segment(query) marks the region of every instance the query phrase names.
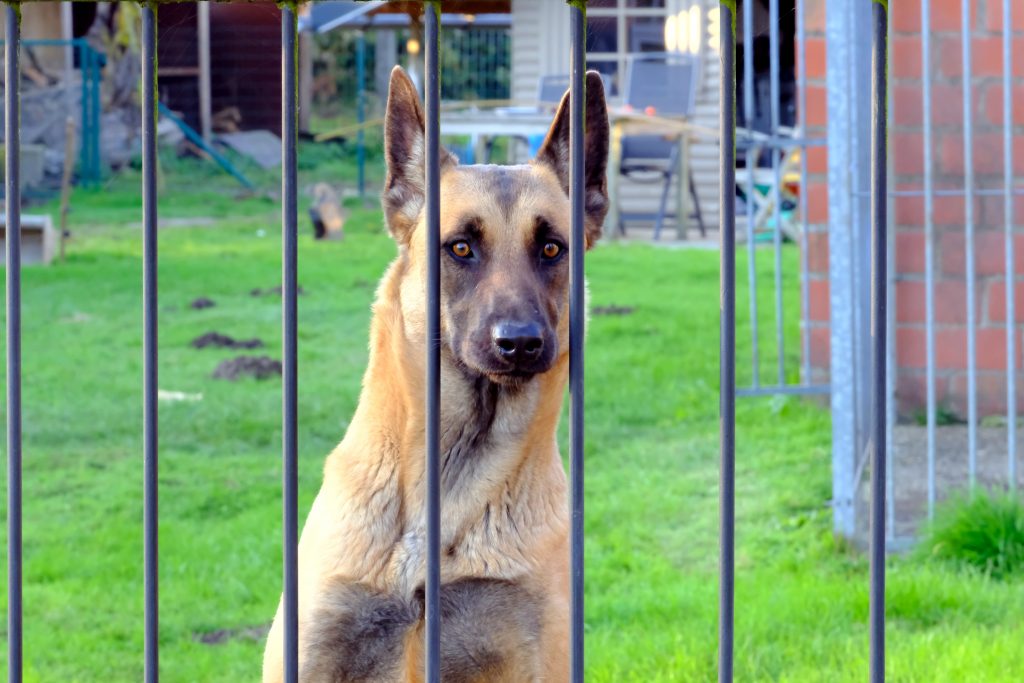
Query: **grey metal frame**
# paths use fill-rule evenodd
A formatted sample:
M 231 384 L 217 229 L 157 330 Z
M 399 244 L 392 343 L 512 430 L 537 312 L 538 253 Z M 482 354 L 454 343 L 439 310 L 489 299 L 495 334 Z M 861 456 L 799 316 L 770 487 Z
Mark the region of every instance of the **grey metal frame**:
M 882 2 L 874 2 L 873 128 L 870 185 L 873 270 L 871 284 L 872 373 L 852 364 L 843 382 L 862 376 L 872 408 L 871 665 L 873 682 L 884 678 L 884 616 L 887 392 L 886 385 L 887 182 L 886 167 L 886 69 L 887 12 Z M 283 287 L 282 333 L 284 349 L 282 405 L 284 668 L 287 683 L 298 682 L 297 561 L 297 195 L 296 10 L 288 3 L 282 9 L 282 265 Z M 584 468 L 584 136 L 585 8 L 570 3 L 570 203 L 571 207 L 570 284 L 571 677 L 573 683 L 584 681 Z M 721 234 L 720 543 L 719 681 L 732 681 L 734 648 L 735 412 L 735 288 L 735 34 L 721 31 Z M 19 682 L 22 676 L 21 381 L 20 221 L 18 83 L 19 20 L 16 3 L 5 3 L 6 45 L 5 131 L 6 135 L 7 249 L 6 293 L 7 315 L 8 582 L 9 681 Z M 427 375 L 426 407 L 427 491 L 426 672 L 429 683 L 440 683 L 440 495 L 439 476 L 440 330 L 439 2 L 429 0 L 425 16 L 426 212 L 428 268 Z M 157 344 L 156 27 L 155 2 L 143 7 L 143 187 L 144 473 L 145 681 L 158 681 L 157 506 Z M 837 246 L 851 256 L 859 192 L 855 181 L 836 209 L 843 229 Z M 855 55 L 830 50 L 829 69 L 845 89 L 854 82 Z M 834 391 L 832 404 L 853 414 L 854 395 Z M 816 389 L 810 386 L 758 387 L 759 391 L 802 393 Z M 722 26 L 732 26 L 735 4 L 721 0 Z M 833 33 L 848 16 L 830 9 L 828 29 Z M 833 303 L 857 311 L 851 288 Z M 1009 27 L 1004 55 L 1007 95 L 1010 82 Z M 1007 160 L 1006 197 L 1010 197 L 1012 160 Z M 774 64 L 773 97 L 777 101 L 778 64 Z M 1006 97 L 1007 141 L 1012 110 Z M 1012 249 L 1007 256 L 1007 273 L 1013 273 Z M 1007 241 L 1011 239 L 1012 218 L 1007 214 Z M 1010 0 L 1004 0 L 1004 12 L 1009 26 Z M 1006 304 L 1012 322 L 1012 295 Z M 1013 469 L 1013 433 L 1009 437 Z M 848 267 L 848 259 L 833 268 Z

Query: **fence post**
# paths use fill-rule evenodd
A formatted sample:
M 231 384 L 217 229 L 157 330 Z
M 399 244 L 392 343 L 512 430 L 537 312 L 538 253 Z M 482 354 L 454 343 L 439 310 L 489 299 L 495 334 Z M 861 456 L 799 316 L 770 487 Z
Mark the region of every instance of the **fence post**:
M 734 0 L 723 0 L 720 4 L 720 51 L 721 65 L 720 88 L 720 236 L 721 242 L 720 261 L 720 529 L 719 646 L 719 683 L 730 683 L 733 679 L 734 607 L 735 451 L 735 278 L 735 135 L 736 89 L 734 16 L 736 7 Z
M 868 182 L 870 121 L 866 105 L 870 79 L 870 3 L 863 0 L 844 0 L 826 3 L 828 133 L 828 165 L 831 407 L 833 440 L 833 508 L 835 533 L 852 538 L 857 526 L 855 502 L 859 468 L 866 453 L 870 423 L 870 392 L 868 387 L 870 356 L 868 337 L 870 302 L 868 287 L 869 256 L 867 186 Z
M 18 683 L 22 680 L 23 640 L 22 572 L 22 409 L 21 400 L 21 308 L 20 133 L 19 108 L 20 68 L 19 64 L 20 34 L 20 8 L 14 4 L 5 4 L 5 76 L 4 111 L 5 115 L 6 277 L 7 352 L 6 365 L 7 397 L 8 563 L 8 676 L 10 683 Z
M 157 354 L 157 235 L 156 82 L 156 3 L 148 2 L 142 6 L 142 137 L 143 171 L 142 203 L 143 213 L 143 250 L 144 422 L 144 572 L 145 618 L 144 650 L 145 662 L 144 680 L 148 683 L 156 683 L 159 677 L 158 660 L 158 413 L 157 395 L 158 387 Z

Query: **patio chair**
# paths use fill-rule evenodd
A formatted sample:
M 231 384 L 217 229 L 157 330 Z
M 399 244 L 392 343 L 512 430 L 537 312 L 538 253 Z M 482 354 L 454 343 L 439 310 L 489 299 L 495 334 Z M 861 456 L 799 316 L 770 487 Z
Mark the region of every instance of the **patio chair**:
M 624 104 L 637 111 L 651 111 L 664 117 L 687 117 L 692 113 L 695 102 L 699 63 L 695 57 L 678 54 L 645 54 L 634 56 L 629 63 Z M 659 239 L 665 217 L 672 215 L 667 212 L 668 196 L 678 170 L 680 149 L 686 143 L 680 134 L 660 135 L 625 135 L 621 142 L 621 159 L 618 171 L 621 175 L 637 182 L 661 182 L 662 188 L 657 211 L 654 215 L 620 212 L 619 231 L 624 234 L 626 219 L 654 219 L 654 238 Z M 694 210 L 688 218 L 695 218 L 702 236 L 707 236 L 692 172 L 688 171 L 687 183 Z M 686 218 L 675 217 L 681 224 Z

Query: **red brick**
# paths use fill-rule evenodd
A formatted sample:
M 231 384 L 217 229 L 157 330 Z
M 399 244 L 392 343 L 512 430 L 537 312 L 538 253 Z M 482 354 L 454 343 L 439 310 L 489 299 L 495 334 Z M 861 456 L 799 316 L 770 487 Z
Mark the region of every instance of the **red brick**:
M 989 85 L 985 90 L 984 97 L 978 101 L 978 119 L 996 126 L 1002 126 L 1004 122 L 1003 110 L 1004 94 L 1002 83 Z M 1024 85 L 1016 85 L 1011 88 L 1012 96 L 1011 100 L 1014 125 L 1020 126 L 1024 125 Z
M 807 200 L 808 222 L 812 224 L 824 224 L 828 222 L 828 186 L 826 181 L 809 181 L 807 188 Z
M 1006 227 L 1004 217 L 1005 209 L 1003 196 L 987 196 L 978 198 L 983 225 L 1002 230 Z M 1013 201 L 1013 224 L 1018 225 L 1024 224 L 1024 196 L 1014 196 Z M 1002 190 L 1001 182 L 998 189 Z
M 898 36 L 890 38 L 892 74 L 896 78 L 922 78 L 922 55 L 921 38 L 917 36 Z
M 816 274 L 827 275 L 829 266 L 829 241 L 827 232 L 820 232 L 812 231 L 807 233 L 807 265 L 809 273 Z
M 890 23 L 892 31 L 898 33 L 919 33 L 921 26 L 921 10 L 919 2 L 910 2 L 897 0 L 890 5 Z
M 901 415 L 910 415 L 919 411 L 927 406 L 927 373 L 919 370 L 902 369 L 897 372 L 896 381 L 896 397 L 898 405 L 898 410 Z M 937 377 L 935 383 L 935 397 L 938 405 L 943 405 L 947 397 L 948 382 L 941 378 Z
M 985 25 L 987 30 L 993 32 L 1001 32 L 1003 27 L 1003 10 L 1002 3 L 995 0 L 989 0 L 986 7 L 986 18 Z M 1024 6 L 1019 2 L 1010 1 L 1011 14 L 1011 26 L 1013 31 L 1019 32 L 1024 31 Z
M 828 147 L 824 146 L 811 147 L 807 148 L 807 169 L 809 174 L 825 174 L 828 170 Z
M 1005 260 L 1003 234 L 996 230 L 975 231 L 974 240 L 974 259 L 975 275 L 980 276 L 1000 275 L 1004 272 Z M 939 244 L 941 271 L 947 275 L 964 275 L 966 260 L 965 246 L 966 242 L 964 233 L 960 231 L 946 231 L 941 235 Z M 1022 246 L 1018 241 L 1015 246 L 1015 254 Z
M 923 159 L 923 138 L 922 133 L 897 131 L 890 135 L 890 149 L 893 155 L 893 164 L 896 174 L 920 175 L 923 171 L 924 166 Z
M 987 288 L 987 303 L 986 307 L 987 321 L 994 323 L 1006 323 L 1006 283 L 1003 279 L 991 282 Z M 1024 322 L 1024 283 L 1016 281 L 1014 289 L 1014 322 Z
M 900 231 L 895 234 L 895 266 L 897 274 L 910 274 L 923 273 L 925 269 L 925 243 L 923 231 L 918 230 L 912 231 Z
M 948 280 L 939 280 L 934 283 L 934 322 L 940 324 L 963 324 L 966 320 L 966 283 L 961 280 Z M 923 280 L 911 281 L 898 281 L 895 286 L 896 310 L 898 323 L 926 323 L 926 310 L 927 285 Z M 976 289 L 976 311 L 981 312 L 982 291 L 980 287 Z
M 1005 372 L 993 371 L 981 371 L 976 374 L 975 384 L 978 416 L 982 418 L 994 415 L 1002 416 L 1006 414 L 1006 389 L 1007 381 Z M 966 372 L 961 372 L 956 374 L 950 379 L 946 402 L 947 406 L 957 415 L 963 418 L 967 418 L 967 398 L 968 376 Z M 1016 389 L 1018 397 L 1024 396 L 1024 383 L 1019 375 L 1016 381 Z
M 808 34 L 823 33 L 826 27 L 826 0 L 807 0 L 805 7 L 805 28 Z
M 1003 54 L 1003 44 L 1001 36 L 972 37 L 971 73 L 973 77 L 998 77 L 1002 76 Z M 959 36 L 950 36 L 939 41 L 939 67 L 942 74 L 951 78 L 961 78 L 963 71 L 963 60 L 962 41 Z M 1024 39 L 1018 37 L 1012 40 L 1012 52 L 1011 59 L 1014 65 L 1024 64 Z
M 826 87 L 809 85 L 806 90 L 806 107 L 807 105 L 806 117 L 807 125 L 812 126 L 823 126 L 827 125 L 827 92 Z
M 807 80 L 824 79 L 826 76 L 826 40 L 823 38 L 806 38 L 806 53 L 805 57 L 806 73 Z
M 830 306 L 829 291 L 830 291 L 828 279 L 812 279 L 807 281 L 808 293 L 808 318 L 811 321 L 826 322 L 830 321 L 829 310 Z
M 937 368 L 950 369 L 966 369 L 966 359 L 965 344 L 966 336 L 964 327 L 935 329 L 935 360 Z M 898 368 L 926 368 L 926 329 L 922 326 L 897 326 L 896 335 L 896 352 Z
M 933 200 L 933 226 L 937 227 L 948 226 L 962 227 L 964 223 L 964 197 L 960 196 L 934 195 Z M 907 227 L 923 227 L 925 223 L 925 206 L 923 194 L 911 196 L 899 196 L 895 198 L 895 219 L 898 226 Z
M 961 85 L 950 85 L 942 83 L 934 83 L 932 87 L 932 121 L 935 126 L 962 126 L 964 120 L 963 99 L 963 90 Z
M 976 369 L 981 370 L 1006 370 L 1007 364 L 1006 331 L 1004 327 L 984 327 L 975 330 Z M 1015 362 L 1018 368 L 1020 367 L 1021 350 L 1020 335 L 1018 330 L 1015 341 Z
M 923 103 L 920 85 L 908 85 L 894 84 L 891 89 L 893 125 L 898 126 L 920 126 L 923 122 Z
M 829 369 L 831 360 L 830 355 L 830 329 L 826 326 L 814 326 L 809 329 L 810 339 L 810 359 L 812 367 Z
M 1001 133 L 993 132 L 976 133 L 973 137 L 973 151 L 974 171 L 976 175 L 993 175 L 1002 176 L 1003 166 L 1003 137 Z M 950 133 L 941 136 L 940 151 L 940 167 L 944 172 L 955 175 L 963 175 L 965 171 L 964 160 L 963 135 Z M 1014 174 L 1024 173 L 1024 136 L 1013 137 Z
M 960 31 L 962 10 L 961 0 L 931 0 L 931 26 L 934 31 Z M 979 26 L 978 12 L 980 3 L 976 0 L 972 0 L 971 15 L 971 25 L 975 27 Z M 908 0 L 896 0 L 896 4 L 903 4 Z

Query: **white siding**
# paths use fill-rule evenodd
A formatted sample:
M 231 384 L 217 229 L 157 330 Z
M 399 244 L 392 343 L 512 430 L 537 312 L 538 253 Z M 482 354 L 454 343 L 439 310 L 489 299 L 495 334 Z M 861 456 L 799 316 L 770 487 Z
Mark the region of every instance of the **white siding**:
M 564 3 L 551 0 L 512 0 L 512 96 L 515 100 L 535 100 L 541 75 L 568 73 L 568 12 Z M 705 224 L 709 229 L 718 225 L 719 148 L 716 140 L 700 140 L 691 146 L 690 159 Z M 709 9 L 718 7 L 716 0 L 695 0 L 702 8 L 702 15 L 705 19 L 705 36 L 702 54 L 701 82 L 698 89 L 694 124 L 717 131 L 719 106 L 718 88 L 720 65 L 717 51 L 708 45 L 706 16 Z M 661 191 L 661 184 L 644 184 L 623 180 L 619 194 L 624 212 L 654 213 Z M 675 208 L 675 190 L 674 186 L 668 204 L 670 212 Z

